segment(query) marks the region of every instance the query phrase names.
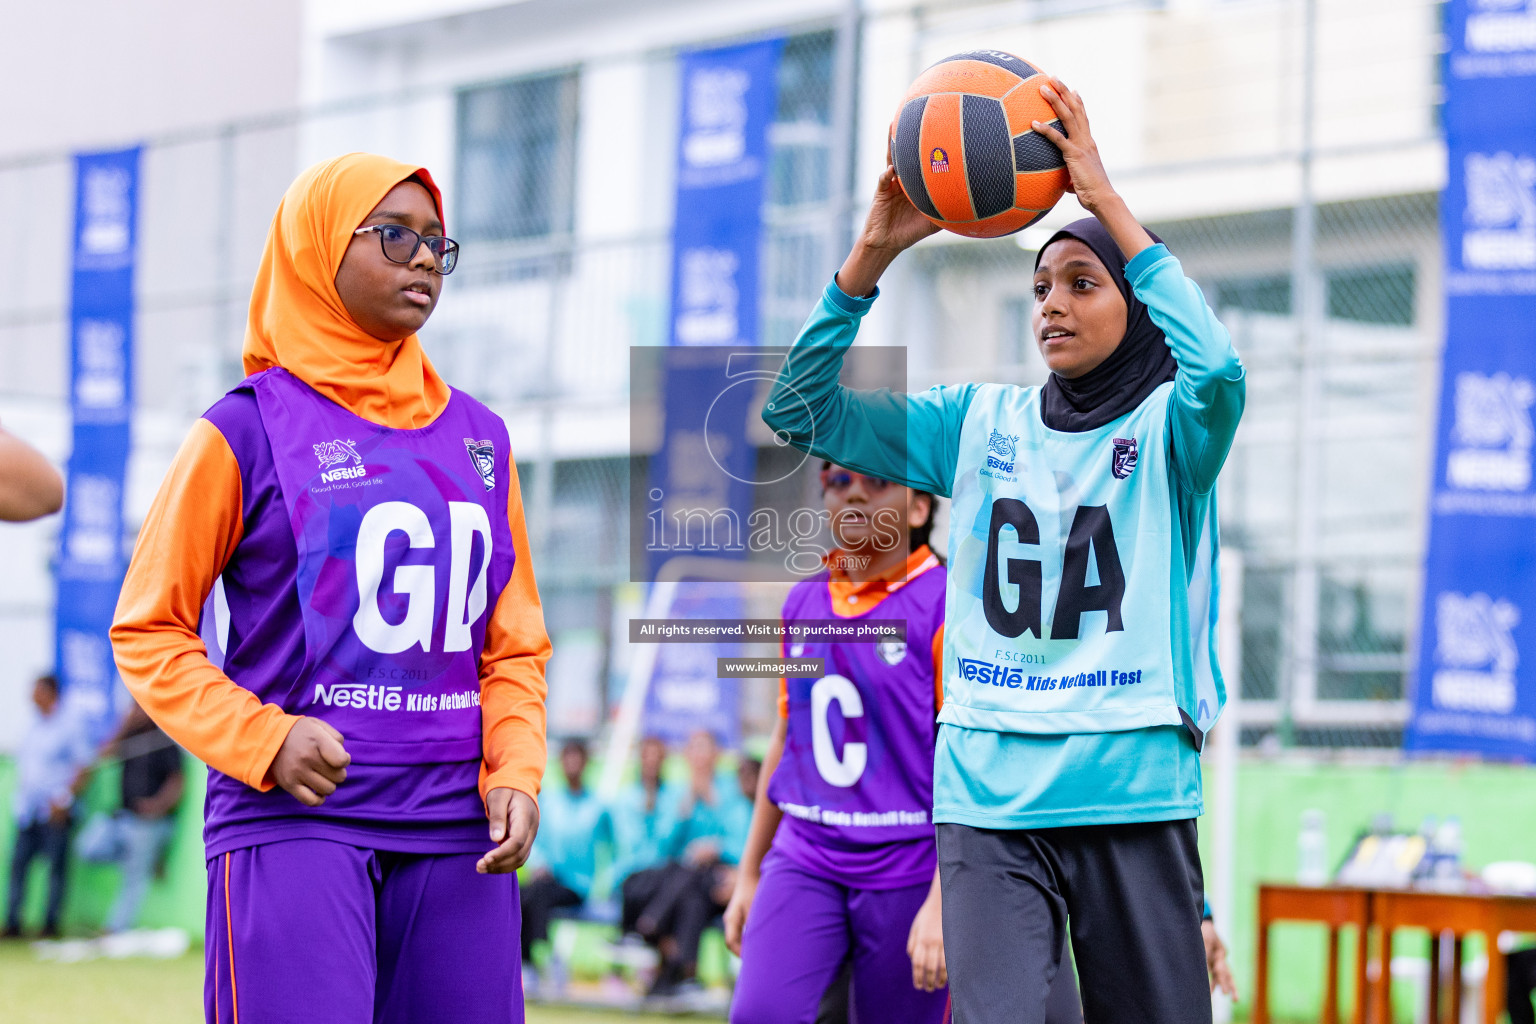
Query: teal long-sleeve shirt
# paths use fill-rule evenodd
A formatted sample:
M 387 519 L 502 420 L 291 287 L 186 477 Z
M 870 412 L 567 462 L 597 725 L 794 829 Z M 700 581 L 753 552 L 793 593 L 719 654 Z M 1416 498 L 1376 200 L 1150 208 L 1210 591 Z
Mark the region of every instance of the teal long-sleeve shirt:
M 596 850 L 599 845 L 612 842 L 612 828 L 607 808 L 589 788 L 575 795 L 563 784 L 546 787 L 540 799 L 540 827 L 529 862 L 531 867 L 547 867 L 559 882 L 576 892 L 584 899 L 591 893 L 596 873 Z
M 942 726 L 936 753 L 935 819 L 991 828 L 1028 828 L 1177 819 L 1201 814 L 1198 753 L 1185 729 L 1167 726 L 1108 734 L 1026 735 Z M 874 299 L 848 297 L 833 281 L 801 331 L 765 407 L 764 421 L 796 447 L 845 467 L 949 497 L 958 467 L 961 430 L 977 385 L 940 386 L 918 393 L 849 389 L 838 384 L 843 358 Z M 1159 243 L 1137 254 L 1126 267 L 1125 277 L 1166 337 L 1178 368 L 1169 406 L 1172 493 L 1187 551 L 1211 509 L 1213 490 L 1244 407 L 1244 373 L 1229 336 L 1167 248 Z M 891 440 L 906 437 L 905 449 Z
M 609 812 L 614 847 L 613 880 L 615 891 L 628 876 L 637 871 L 654 867 L 665 861 L 671 853 L 678 824 L 674 816 L 679 795 L 672 786 L 662 784 L 648 810 L 648 795 L 642 785 L 635 784 L 617 796 L 610 805 Z
M 722 861 L 733 864 L 739 861 L 749 829 L 753 807 L 752 801 L 739 791 L 735 775 L 720 774 L 714 781 L 714 803 L 694 799 L 691 792 L 685 788 L 680 791 L 672 813 L 676 824 L 671 841 L 671 857 L 685 859 L 694 843 L 706 843 L 715 846 Z
M 784 432 L 795 447 L 854 470 L 948 497 L 957 468 L 960 431 L 977 385 L 938 386 L 919 393 L 848 389 L 838 384 L 844 353 L 852 345 L 860 322 L 878 297 L 850 298 L 833 281 L 799 334 L 762 416 L 771 428 Z M 1225 459 L 1244 406 L 1244 371 L 1227 333 L 1167 248 L 1159 243 L 1139 253 L 1125 268 L 1126 279 L 1166 337 L 1178 367 L 1170 408 L 1174 472 L 1190 493 L 1208 494 Z M 906 453 L 889 439 L 906 435 Z M 790 399 L 796 393 L 805 403 Z

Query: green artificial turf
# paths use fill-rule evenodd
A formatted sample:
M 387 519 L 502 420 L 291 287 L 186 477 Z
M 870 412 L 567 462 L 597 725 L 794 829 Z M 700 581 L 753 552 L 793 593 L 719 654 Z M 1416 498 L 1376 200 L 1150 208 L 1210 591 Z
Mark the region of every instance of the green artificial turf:
M 70 964 L 38 961 L 28 943 L 0 941 L 0 1019 L 9 1024 L 202 1024 L 202 957 L 200 949 L 173 960 L 129 959 L 98 959 Z M 532 1004 L 527 1007 L 527 1024 L 621 1024 L 678 1019 L 623 1012 L 613 1012 Z
M 102 959 L 70 964 L 38 961 L 28 944 L 12 941 L 0 943 L 0 1019 L 19 1024 L 202 1024 L 202 960 L 200 951 L 172 960 Z

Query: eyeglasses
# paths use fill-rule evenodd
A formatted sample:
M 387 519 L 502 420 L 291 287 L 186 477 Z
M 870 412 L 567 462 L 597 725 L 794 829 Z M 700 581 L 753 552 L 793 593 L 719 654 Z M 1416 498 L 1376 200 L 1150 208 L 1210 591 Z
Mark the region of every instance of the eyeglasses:
M 894 484 L 891 480 L 854 473 L 841 468 L 827 468 L 820 471 L 820 481 L 824 490 L 828 490 L 841 494 L 849 488 L 857 477 L 866 493 L 872 495 L 882 493 Z
M 408 264 L 413 261 L 420 247 L 424 245 L 433 256 L 436 273 L 443 275 L 450 274 L 455 267 L 459 251 L 458 243 L 444 236 L 423 236 L 410 228 L 395 224 L 380 224 L 362 227 L 354 230 L 354 236 L 375 232 L 379 236 L 383 253 L 387 259 L 398 264 Z

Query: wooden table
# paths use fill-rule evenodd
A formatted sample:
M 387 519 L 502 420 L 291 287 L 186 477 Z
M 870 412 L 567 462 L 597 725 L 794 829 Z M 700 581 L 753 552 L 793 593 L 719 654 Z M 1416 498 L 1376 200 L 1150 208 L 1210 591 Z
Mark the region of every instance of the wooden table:
M 1483 894 L 1265 884 L 1259 888 L 1258 955 L 1253 1024 L 1268 1024 L 1268 941 L 1271 924 L 1281 920 L 1322 923 L 1329 927 L 1328 962 L 1322 1021 L 1326 1024 L 1338 1024 L 1338 931 L 1344 925 L 1354 925 L 1358 936 L 1354 965 L 1356 996 L 1352 1024 L 1364 1024 L 1368 1004 L 1375 1024 L 1390 1024 L 1390 971 L 1393 930 L 1406 927 L 1427 929 L 1431 935 L 1430 1024 L 1452 1024 L 1460 1018 L 1462 938 L 1471 931 L 1484 934 L 1489 964 L 1484 984 L 1484 1023 L 1496 1024 L 1506 1007 L 1506 961 L 1497 944 L 1501 931 L 1536 932 L 1536 897 Z M 1448 1008 L 1439 986 L 1443 936 L 1451 934 L 1453 967 Z M 1368 933 L 1376 929 L 1380 969 L 1375 986 L 1368 981 Z
M 1352 1024 L 1364 1024 L 1367 986 L 1367 936 L 1372 923 L 1373 890 L 1331 886 L 1319 887 L 1264 883 L 1259 889 L 1258 928 L 1258 963 L 1252 1024 L 1268 1024 L 1268 946 L 1270 926 L 1277 921 L 1299 921 L 1323 923 L 1329 928 L 1327 969 L 1322 1024 L 1338 1024 L 1339 929 L 1344 926 L 1354 926 L 1357 936 L 1354 967 L 1356 997 Z
M 1458 1020 L 1461 997 L 1462 936 L 1473 931 L 1484 934 L 1488 965 L 1484 983 L 1484 1023 L 1496 1024 L 1505 1009 L 1507 982 L 1505 956 L 1498 948 L 1498 935 L 1506 931 L 1536 931 L 1536 898 L 1487 894 L 1447 893 L 1407 890 L 1379 890 L 1372 893 L 1372 916 L 1380 931 L 1380 959 L 1384 966 L 1373 998 L 1375 1021 L 1389 1021 L 1390 993 L 1389 980 L 1393 929 L 1404 927 L 1423 928 L 1431 932 L 1430 1024 L 1453 1023 Z M 1439 969 L 1442 937 L 1447 933 L 1453 934 L 1450 1013 L 1446 1014 L 1439 988 Z

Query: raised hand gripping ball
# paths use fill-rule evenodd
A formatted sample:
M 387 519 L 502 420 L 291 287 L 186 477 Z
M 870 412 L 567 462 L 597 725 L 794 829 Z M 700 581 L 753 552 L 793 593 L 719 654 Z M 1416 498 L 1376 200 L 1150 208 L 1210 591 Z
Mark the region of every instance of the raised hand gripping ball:
M 1047 100 L 1039 93 L 1043 72 L 1015 55 L 995 50 L 977 50 L 950 56 L 926 69 L 911 86 L 890 129 L 891 158 L 902 187 L 917 210 L 943 228 L 969 237 L 995 237 L 1015 232 L 1039 220 L 1059 200 L 1070 180 L 1058 146 L 1033 130 L 1032 120 L 1062 128 Z

